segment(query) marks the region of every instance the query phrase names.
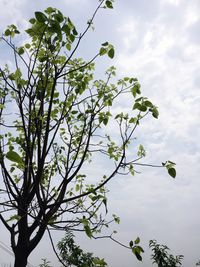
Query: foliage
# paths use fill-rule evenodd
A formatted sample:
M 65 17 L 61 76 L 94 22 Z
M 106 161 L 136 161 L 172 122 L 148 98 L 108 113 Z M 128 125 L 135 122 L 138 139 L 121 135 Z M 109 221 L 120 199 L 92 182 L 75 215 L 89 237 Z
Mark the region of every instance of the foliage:
M 196 266 L 199 266 L 200 264 L 200 259 L 196 264 Z
M 51 263 L 45 259 L 42 259 L 42 263 L 38 266 L 41 267 L 51 267 L 49 264 Z
M 64 238 L 58 243 L 58 247 L 60 254 L 61 263 L 65 266 L 87 267 L 106 267 L 107 265 L 104 259 L 101 259 L 97 257 L 94 257 L 92 253 L 85 253 L 80 247 L 76 245 L 74 240 L 74 236 L 72 233 L 68 232 L 69 233 L 66 233 Z
M 142 261 L 142 255 L 140 254 L 144 253 L 144 252 L 143 248 L 139 245 L 140 241 L 140 239 L 138 236 L 135 241 L 130 241 L 129 245 L 133 253 L 139 261 Z
M 140 85 L 136 77 L 125 77 L 117 80 L 115 67 L 110 67 L 105 74 L 105 80 L 95 78 L 95 59 L 104 55 L 114 58 L 114 46 L 108 42 L 103 43 L 96 54 L 88 60 L 84 60 L 75 56 L 83 38 L 91 27 L 97 12 L 100 8 L 113 8 L 113 0 L 100 0 L 98 6 L 83 33 L 79 33 L 72 21 L 55 8 L 49 7 L 43 12 L 35 11 L 35 17 L 29 20 L 30 26 L 26 31 L 29 40 L 18 47 L 13 42 L 20 32 L 15 25 L 9 25 L 1 39 L 13 53 L 13 60 L 11 66 L 0 67 L 0 148 L 1 182 L 2 186 L 0 193 L 1 202 L 0 219 L 10 233 L 11 239 L 11 246 L 15 255 L 15 267 L 26 267 L 28 256 L 38 245 L 46 230 L 58 229 L 70 231 L 84 231 L 90 239 L 110 223 L 104 217 L 107 210 L 106 184 L 118 174 L 130 174 L 134 175 L 136 166 L 145 155 L 145 149 L 140 145 L 138 151 L 129 155 L 126 150 L 130 147 L 135 148 L 134 139 L 135 131 L 143 118 L 150 114 L 155 118 L 159 117 L 157 107 L 148 99 L 141 95 Z M 116 102 L 122 95 L 126 95 L 128 99 L 132 99 L 127 113 L 123 112 L 116 112 Z M 90 169 L 97 169 L 96 159 L 110 162 L 110 170 L 103 173 L 99 170 L 90 177 Z M 174 163 L 169 162 L 163 163 L 171 176 L 175 178 Z M 137 250 L 135 254 L 138 258 L 141 251 Z M 119 221 L 115 215 L 112 221 Z
M 166 245 L 162 245 L 158 244 L 156 240 L 150 240 L 149 245 L 149 246 L 152 250 L 153 253 L 152 256 L 153 263 L 155 263 L 159 266 L 157 267 L 176 267 L 181 266 L 181 262 L 183 258 L 183 255 L 181 255 L 173 256 L 173 255 L 168 253 L 169 249 Z

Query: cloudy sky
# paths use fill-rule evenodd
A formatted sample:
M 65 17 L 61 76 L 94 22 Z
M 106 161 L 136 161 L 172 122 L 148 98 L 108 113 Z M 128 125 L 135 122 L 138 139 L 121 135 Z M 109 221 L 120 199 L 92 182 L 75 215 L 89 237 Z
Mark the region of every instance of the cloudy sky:
M 102 58 L 96 62 L 99 75 L 104 72 L 104 68 L 114 65 L 118 68 L 118 76 L 131 76 L 138 77 L 142 86 L 143 95 L 148 96 L 159 108 L 160 115 L 159 120 L 145 119 L 137 133 L 137 137 L 145 147 L 147 152 L 146 162 L 156 164 L 169 159 L 177 163 L 177 176 L 175 180 L 169 177 L 164 169 L 139 168 L 140 173 L 134 177 L 118 177 L 109 184 L 109 212 L 118 214 L 121 218 L 121 225 L 112 227 L 118 231 L 117 239 L 126 243 L 140 235 L 141 243 L 145 249 L 144 262 L 140 263 L 125 249 L 114 244 L 108 240 L 104 240 L 92 242 L 78 235 L 77 240 L 83 247 L 101 257 L 105 258 L 110 267 L 150 266 L 148 243 L 149 239 L 156 239 L 161 243 L 169 246 L 173 254 L 184 254 L 183 267 L 188 266 L 192 267 L 200 257 L 199 247 L 200 243 L 200 177 L 200 128 L 199 124 L 200 108 L 200 0 L 116 0 L 113 10 L 100 10 L 95 21 L 95 32 L 91 31 L 82 46 L 80 52 L 83 57 L 87 59 L 94 52 L 98 50 L 102 42 L 108 41 L 114 44 L 116 49 L 116 55 L 113 61 Z M 64 14 L 72 19 L 79 30 L 83 30 L 94 9 L 98 2 L 97 0 L 37 0 L 33 1 L 25 0 L 0 0 L 0 28 L 1 32 L 8 24 L 16 24 L 20 28 L 25 29 L 28 20 L 36 10 L 42 10 L 50 5 L 61 9 Z M 53 266 L 57 267 L 56 260 L 46 238 L 30 258 L 31 264 L 38 264 L 41 258 L 47 258 L 51 260 Z M 4 233 L 0 239 L 9 246 L 9 239 Z M 9 254 L 3 253 L 2 248 L 2 262 L 8 262 Z M 1 65 L 5 56 L 0 49 Z M 0 225 L 1 234 L 4 230 Z

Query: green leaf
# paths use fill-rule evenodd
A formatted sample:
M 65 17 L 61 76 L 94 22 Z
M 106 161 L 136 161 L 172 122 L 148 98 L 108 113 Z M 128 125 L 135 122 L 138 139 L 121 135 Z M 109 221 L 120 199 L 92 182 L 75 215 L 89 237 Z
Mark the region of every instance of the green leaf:
M 131 164 L 130 163 L 129 170 L 132 176 L 136 175 L 135 174 L 135 171 L 133 165 Z
M 152 107 L 153 105 L 149 100 L 145 100 L 147 101 L 144 101 L 144 104 L 148 107 Z
M 134 246 L 132 249 L 133 254 L 134 254 L 139 261 L 142 261 L 142 258 L 141 253 L 145 252 L 144 251 L 142 247 L 138 246 Z
M 152 116 L 157 119 L 159 115 L 159 113 L 156 107 L 154 107 L 152 111 Z
M 104 197 L 103 201 L 102 201 L 105 206 L 106 214 L 108 212 L 107 205 L 107 199 L 105 198 Z
M 5 36 L 9 36 L 11 33 L 11 32 L 8 28 L 5 32 Z
M 84 228 L 85 232 L 90 239 L 92 236 L 92 232 L 89 226 L 90 225 L 84 225 Z
M 76 184 L 75 190 L 78 191 L 80 190 L 80 188 L 79 184 Z
M 107 42 L 105 42 L 101 45 L 104 46 L 108 46 L 109 43 Z
M 67 36 L 70 35 L 70 31 L 71 31 L 69 26 L 66 24 L 62 27 L 62 29 L 61 30 L 65 32 Z
M 35 18 L 32 18 L 28 21 L 32 24 L 34 24 L 36 22 Z
M 15 169 L 16 168 L 12 166 L 10 169 L 11 174 Z
M 72 110 L 72 112 L 71 112 L 73 115 L 78 113 L 78 111 L 76 110 Z
M 55 21 L 56 19 L 59 23 L 63 22 L 64 18 L 61 12 L 59 12 L 59 13 L 54 15 Z
M 135 109 L 141 110 L 141 104 L 137 102 L 136 102 L 133 107 L 133 111 Z
M 175 178 L 176 176 L 176 172 L 175 168 L 170 168 L 168 169 L 168 173 L 171 177 Z
M 71 45 L 72 44 L 68 43 L 66 45 L 67 50 L 70 51 L 71 49 Z
M 112 9 L 113 7 L 112 2 L 109 0 L 107 0 L 105 3 L 107 8 L 108 8 Z
M 103 122 L 104 125 L 106 126 L 108 124 L 109 118 L 108 117 L 104 117 Z
M 72 31 L 73 32 L 73 36 L 74 34 L 75 36 L 79 34 L 78 33 L 75 27 Z
M 21 165 L 23 164 L 23 160 L 22 159 L 19 155 L 19 154 L 14 151 L 10 151 L 6 154 L 6 158 L 10 160 L 11 161 L 15 162 Z
M 51 29 L 52 31 L 58 33 L 56 34 L 61 34 L 61 29 L 60 24 L 56 21 L 51 20 L 50 22 L 51 26 Z
M 31 45 L 28 43 L 26 43 L 25 46 L 25 48 L 30 49 Z
M 147 107 L 145 105 L 141 105 L 140 109 L 139 110 L 143 112 L 146 112 L 147 111 Z
M 137 238 L 134 242 L 135 244 L 139 244 L 140 242 L 140 238 L 138 236 Z
M 140 144 L 139 146 L 137 155 L 140 157 L 145 157 L 146 153 L 146 152 L 143 146 Z
M 15 220 L 19 221 L 21 218 L 22 217 L 18 215 L 14 215 L 10 217 L 6 222 L 12 221 Z
M 111 59 L 114 58 L 114 54 L 115 54 L 114 48 L 112 48 L 108 51 L 108 55 Z
M 14 34 L 20 34 L 20 33 L 17 29 L 13 31 L 16 33 Z
M 45 13 L 49 14 L 54 12 L 55 10 L 55 8 L 49 7 L 45 10 Z
M 140 261 L 142 261 L 142 256 L 137 252 L 135 252 L 135 254 L 136 258 Z
M 35 12 L 35 16 L 37 20 L 38 21 L 42 23 L 43 23 L 48 20 L 47 19 L 47 18 L 45 14 L 41 12 Z
M 135 98 L 137 94 L 137 88 L 133 87 L 132 86 L 131 91 L 132 94 Z
M 129 243 L 129 246 L 132 247 L 133 247 L 133 243 L 132 239 Z
M 19 80 L 21 78 L 22 74 L 20 69 L 18 68 L 17 68 L 14 75 L 15 80 Z
M 137 118 L 133 117 L 131 119 L 130 117 L 129 123 L 136 123 L 137 122 Z
M 141 254 L 141 252 L 144 253 L 144 251 L 142 247 L 141 246 L 137 246 L 137 248 L 140 252 Z
M 120 223 L 120 218 L 117 216 L 113 214 L 114 221 L 118 224 Z
M 131 91 L 134 97 L 136 97 L 136 95 L 141 93 L 140 88 L 141 86 L 137 81 L 131 89 Z
M 70 34 L 69 37 L 70 41 L 73 43 L 75 39 L 75 36 L 72 34 Z
M 135 102 L 139 102 L 143 100 L 143 97 L 140 97 L 136 99 Z
M 99 52 L 100 56 L 105 55 L 107 52 L 106 48 L 102 47 L 101 47 Z
M 24 53 L 24 48 L 22 47 L 21 46 L 18 50 L 18 54 L 21 55 Z

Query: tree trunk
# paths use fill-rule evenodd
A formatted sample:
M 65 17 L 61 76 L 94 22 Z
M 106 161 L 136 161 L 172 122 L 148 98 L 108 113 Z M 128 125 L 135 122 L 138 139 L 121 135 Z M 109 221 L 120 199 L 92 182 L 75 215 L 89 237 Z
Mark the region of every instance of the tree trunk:
M 14 267 L 27 267 L 28 260 L 28 256 L 23 252 L 25 251 L 19 251 L 17 252 L 19 253 L 15 254 L 15 258 Z
M 20 217 L 19 221 L 18 222 L 18 231 L 19 233 L 17 238 L 17 242 L 18 243 L 14 244 L 13 249 L 15 257 L 15 260 L 14 267 L 27 267 L 28 257 L 30 253 L 29 250 L 29 240 L 28 227 L 28 223 L 27 212 L 28 214 L 26 202 L 24 199 L 23 201 L 19 202 L 19 207 L 18 214 Z M 12 244 L 12 240 L 11 238 L 11 242 Z

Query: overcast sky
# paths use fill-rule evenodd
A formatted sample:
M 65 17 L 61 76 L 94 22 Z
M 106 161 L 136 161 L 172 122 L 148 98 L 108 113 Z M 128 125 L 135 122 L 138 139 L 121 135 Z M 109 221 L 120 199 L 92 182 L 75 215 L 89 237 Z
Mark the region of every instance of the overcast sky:
M 76 238 L 81 245 L 98 256 L 103 257 L 109 263 L 109 267 L 150 267 L 148 243 L 149 239 L 156 239 L 160 242 L 169 246 L 173 254 L 184 254 L 184 260 L 183 267 L 194 266 L 200 256 L 200 175 L 200 86 L 200 0 L 116 0 L 113 10 L 100 10 L 95 21 L 95 32 L 91 31 L 81 49 L 82 56 L 86 59 L 99 48 L 102 42 L 108 41 L 114 44 L 116 49 L 116 55 L 113 61 L 102 58 L 97 63 L 97 68 L 100 76 L 104 69 L 114 64 L 118 70 L 118 76 L 131 76 L 138 77 L 142 86 L 143 95 L 148 96 L 159 108 L 160 115 L 158 121 L 150 118 L 144 121 L 137 133 L 137 137 L 145 146 L 147 153 L 146 162 L 157 164 L 169 159 L 177 163 L 177 176 L 175 180 L 169 177 L 165 170 L 155 169 L 138 169 L 142 172 L 134 177 L 118 177 L 109 184 L 109 210 L 111 214 L 115 213 L 121 217 L 121 225 L 112 227 L 118 230 L 117 238 L 122 242 L 127 243 L 138 236 L 141 236 L 141 244 L 145 249 L 144 262 L 140 263 L 125 249 L 107 240 L 91 242 L 86 238 Z M 67 16 L 71 17 L 79 30 L 83 29 L 97 4 L 98 0 L 34 0 L 0 0 L 0 28 L 1 32 L 8 24 L 16 24 L 21 28 L 25 28 L 27 20 L 33 16 L 34 11 L 43 9 L 49 6 L 57 7 Z M 46 238 L 30 258 L 31 264 L 38 264 L 41 258 L 51 259 L 53 267 L 57 267 L 55 258 Z M 0 240 L 9 245 L 9 241 L 5 235 L 1 235 Z M 10 256 L 1 252 L 5 262 Z M 0 63 L 3 64 L 3 56 L 0 49 Z M 0 232 L 5 231 L 1 224 Z

